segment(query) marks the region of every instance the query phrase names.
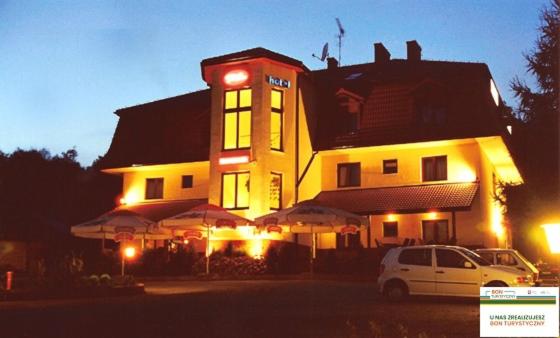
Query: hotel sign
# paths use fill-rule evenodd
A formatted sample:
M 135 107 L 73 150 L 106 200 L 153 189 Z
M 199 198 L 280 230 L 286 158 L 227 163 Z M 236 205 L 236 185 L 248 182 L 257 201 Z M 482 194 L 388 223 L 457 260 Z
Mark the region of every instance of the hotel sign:
M 291 82 L 288 80 L 282 79 L 278 77 L 275 77 L 270 75 L 266 75 L 266 80 L 270 85 L 287 88 L 290 88 Z

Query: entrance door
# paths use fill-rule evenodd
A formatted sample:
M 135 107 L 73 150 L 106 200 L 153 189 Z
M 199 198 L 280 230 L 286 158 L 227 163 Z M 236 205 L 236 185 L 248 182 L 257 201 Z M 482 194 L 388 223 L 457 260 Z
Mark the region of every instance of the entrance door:
M 422 231 L 423 239 L 424 243 L 433 244 L 443 244 L 448 243 L 449 239 L 448 220 L 430 220 L 428 221 L 422 221 Z

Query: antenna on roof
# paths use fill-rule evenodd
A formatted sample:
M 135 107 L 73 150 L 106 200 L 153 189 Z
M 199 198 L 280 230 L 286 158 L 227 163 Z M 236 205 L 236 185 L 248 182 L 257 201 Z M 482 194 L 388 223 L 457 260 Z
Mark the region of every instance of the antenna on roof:
M 316 56 L 318 55 L 312 54 L 312 56 L 318 59 L 323 62 L 324 62 L 327 57 L 329 56 L 328 49 L 328 43 L 329 42 L 325 43 L 322 49 L 321 57 Z
M 341 53 L 342 39 L 345 35 L 345 31 L 339 19 L 340 18 L 335 18 L 339 31 L 338 35 L 337 33 L 338 43 L 339 55 L 338 62 L 340 66 L 341 64 Z

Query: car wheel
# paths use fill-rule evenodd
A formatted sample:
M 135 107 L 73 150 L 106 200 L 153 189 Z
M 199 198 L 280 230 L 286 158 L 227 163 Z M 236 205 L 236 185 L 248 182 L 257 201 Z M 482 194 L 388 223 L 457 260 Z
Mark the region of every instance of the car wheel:
M 507 287 L 509 286 L 505 283 L 500 281 L 493 281 L 486 284 L 485 287 Z
M 386 298 L 392 301 L 399 301 L 405 298 L 408 294 L 408 290 L 405 285 L 401 282 L 395 282 L 397 281 L 388 283 L 386 287 L 385 286 L 384 294 Z

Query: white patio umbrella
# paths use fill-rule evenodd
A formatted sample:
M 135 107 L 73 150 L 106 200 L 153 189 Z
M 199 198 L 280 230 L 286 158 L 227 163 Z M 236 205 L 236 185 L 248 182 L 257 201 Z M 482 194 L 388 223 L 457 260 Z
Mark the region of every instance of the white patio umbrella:
M 369 225 L 367 218 L 339 209 L 323 206 L 310 201 L 306 201 L 297 204 L 292 207 L 259 217 L 254 220 L 256 224 L 270 232 L 274 231 L 281 232 L 285 231 L 293 233 L 310 233 L 312 238 L 311 249 L 311 271 L 313 271 L 313 261 L 316 255 L 316 233 L 355 233 Z
M 143 239 L 149 239 L 153 240 L 168 239 L 172 238 L 170 232 L 163 229 L 158 229 L 155 227 L 156 223 L 132 211 L 124 209 L 119 209 L 108 212 L 102 215 L 97 218 L 71 227 L 71 233 L 76 237 L 100 239 L 124 240 Z
M 234 214 L 221 207 L 211 204 L 204 204 L 195 207 L 188 211 L 162 220 L 158 224 L 163 228 L 169 229 L 174 235 L 182 232 L 184 237 L 189 238 L 195 238 L 199 239 L 206 237 L 207 242 L 206 251 L 206 273 L 209 274 L 210 245 L 211 227 L 226 227 L 235 228 L 239 226 L 251 224 L 253 223 L 249 220 Z

